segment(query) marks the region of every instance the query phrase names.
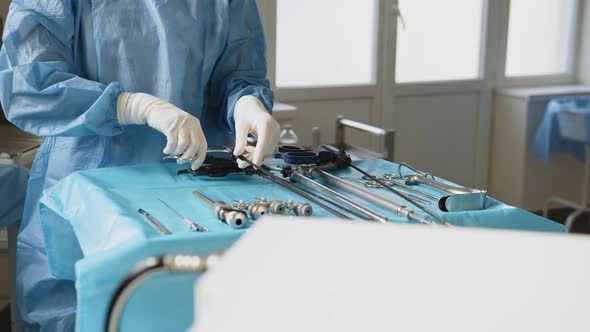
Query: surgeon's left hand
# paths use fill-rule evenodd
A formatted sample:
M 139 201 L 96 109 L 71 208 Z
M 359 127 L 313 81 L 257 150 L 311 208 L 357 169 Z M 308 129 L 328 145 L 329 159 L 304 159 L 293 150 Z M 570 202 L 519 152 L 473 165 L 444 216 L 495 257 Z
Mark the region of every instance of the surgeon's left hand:
M 259 99 L 253 96 L 243 96 L 237 101 L 234 112 L 234 117 L 236 133 L 236 142 L 234 152 L 234 156 L 243 156 L 257 165 L 261 164 L 265 156 L 271 154 L 275 149 L 278 143 L 280 132 L 280 127 L 278 123 L 269 113 Z M 248 134 L 253 134 L 257 136 L 257 143 L 256 147 L 247 146 L 247 142 Z M 238 164 L 240 168 L 244 168 L 249 165 L 242 160 L 238 160 Z

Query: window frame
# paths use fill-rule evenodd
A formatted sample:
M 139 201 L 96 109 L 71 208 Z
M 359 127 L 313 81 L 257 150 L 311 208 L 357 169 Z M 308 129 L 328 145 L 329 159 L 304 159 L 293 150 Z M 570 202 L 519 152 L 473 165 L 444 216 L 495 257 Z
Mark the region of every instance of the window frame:
M 582 1 L 575 0 L 571 21 L 569 44 L 567 48 L 567 69 L 566 73 L 532 76 L 510 77 L 506 76 L 507 49 L 510 0 L 485 0 L 483 10 L 479 79 L 396 83 L 395 79 L 397 27 L 390 26 L 396 23 L 398 0 L 380 0 L 380 11 L 377 35 L 378 44 L 376 50 L 376 80 L 375 84 L 359 85 L 343 85 L 316 87 L 276 88 L 276 44 L 277 10 L 276 0 L 257 0 L 266 29 L 268 51 L 268 75 L 272 85 L 278 95 L 301 100 L 326 98 L 366 97 L 378 91 L 383 79 L 394 81 L 387 84 L 395 86 L 397 96 L 455 91 L 467 88 L 474 89 L 483 85 L 500 87 L 569 84 L 576 83 L 581 31 L 583 20 Z M 491 34 L 496 35 L 497 41 L 489 40 Z M 497 32 L 488 31 L 497 28 Z
M 481 85 L 486 79 L 486 58 L 488 26 L 490 2 L 495 0 L 483 0 L 482 6 L 481 17 L 480 44 L 479 54 L 478 77 L 469 79 L 470 78 L 460 78 L 448 80 L 436 80 L 409 82 L 396 82 L 396 76 L 393 77 L 394 83 L 402 94 L 424 88 L 428 91 L 436 92 L 443 90 L 449 90 L 451 91 L 460 89 L 472 83 L 474 85 Z M 391 42 L 395 44 L 395 51 L 397 57 L 397 29 L 396 34 L 392 37 L 395 39 Z M 399 0 L 392 0 L 396 11 L 399 10 Z M 397 61 L 394 60 L 393 67 L 397 69 Z M 449 89 L 444 88 L 445 85 L 449 85 Z M 401 13 L 403 17 L 403 10 Z
M 508 38 L 511 0 L 503 0 L 500 8 L 501 32 L 501 40 L 498 50 L 498 58 L 499 64 L 498 68 L 500 71 L 497 80 L 497 85 L 501 87 L 526 86 L 555 85 L 576 83 L 576 75 L 578 55 L 578 49 L 580 44 L 582 16 L 581 5 L 581 0 L 574 0 L 571 16 L 567 21 L 571 24 L 569 28 L 569 40 L 566 49 L 566 71 L 562 73 L 554 74 L 531 75 L 521 76 L 507 76 L 506 71 Z
M 374 50 L 373 69 L 372 67 L 373 82 L 364 84 L 341 84 L 331 85 L 280 87 L 276 85 L 277 55 L 277 26 L 278 22 L 277 0 L 256 0 L 262 16 L 264 7 L 264 15 L 272 16 L 272 20 L 263 18 L 265 28 L 268 50 L 267 49 L 268 64 L 273 66 L 272 71 L 269 67 L 269 77 L 272 86 L 275 91 L 284 98 L 306 100 L 307 96 L 313 97 L 313 96 L 323 96 L 327 95 L 333 98 L 358 97 L 364 97 L 372 95 L 366 91 L 376 91 L 377 87 L 380 83 L 381 60 L 383 55 L 383 32 L 382 25 L 384 18 L 384 11 L 387 2 L 396 0 L 377 0 L 376 11 L 375 34 L 374 39 L 375 45 Z M 322 97 L 316 99 L 322 99 Z

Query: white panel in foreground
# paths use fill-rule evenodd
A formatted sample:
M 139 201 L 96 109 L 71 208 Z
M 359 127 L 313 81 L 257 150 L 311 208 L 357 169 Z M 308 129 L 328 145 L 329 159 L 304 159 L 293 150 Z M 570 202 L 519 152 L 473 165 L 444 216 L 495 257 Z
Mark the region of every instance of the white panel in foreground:
M 269 218 L 256 225 L 226 255 L 219 265 L 202 277 L 197 287 L 198 332 L 260 331 L 454 331 L 590 331 L 590 238 L 573 236 L 469 229 L 449 230 L 418 226 L 275 219 Z

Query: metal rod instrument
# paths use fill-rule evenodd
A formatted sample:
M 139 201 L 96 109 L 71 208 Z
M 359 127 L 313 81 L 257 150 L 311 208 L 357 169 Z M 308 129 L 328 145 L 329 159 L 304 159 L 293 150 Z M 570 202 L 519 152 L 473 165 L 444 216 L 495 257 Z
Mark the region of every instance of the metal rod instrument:
M 193 221 L 187 217 L 184 216 L 177 211 L 168 204 L 162 200 L 158 198 L 159 201 L 168 208 L 176 214 L 191 231 L 198 232 L 208 232 L 208 230 L 204 227 Z
M 405 183 L 413 186 L 421 184 L 429 186 L 445 194 L 445 196 L 439 198 L 438 205 L 441 210 L 447 212 L 478 210 L 485 209 L 485 207 L 487 196 L 487 192 L 483 190 L 460 187 L 453 186 L 445 183 L 429 179 L 424 176 L 414 175 L 404 176 Z
M 433 225 L 437 225 L 436 223 L 423 217 L 407 207 L 368 191 L 360 187 L 322 170 L 316 166 L 312 166 L 309 171 L 310 175 L 315 178 L 321 178 L 330 184 L 334 186 L 349 192 L 354 195 L 372 203 L 393 211 L 398 215 L 424 224 Z
M 393 179 L 389 179 L 388 181 L 381 181 L 386 185 L 391 183 L 393 186 L 397 186 L 403 188 L 407 190 L 431 199 L 436 201 L 440 198 L 437 196 L 422 190 L 413 187 L 413 186 L 398 182 Z M 369 187 L 373 187 L 382 188 L 384 187 L 380 184 L 374 181 L 370 181 L 365 184 L 365 185 Z M 366 184 L 368 183 L 369 185 Z M 370 185 L 373 184 L 375 185 Z M 387 186 L 390 187 L 392 186 Z
M 381 180 L 377 178 L 355 165 L 351 163 L 350 167 L 354 169 L 373 181 L 377 182 L 381 185 L 386 189 L 392 192 L 403 199 L 414 205 L 434 218 L 445 225 L 451 227 L 455 227 L 443 218 L 436 214 L 432 211 L 414 200 L 398 190 L 395 189 L 384 184 Z
M 255 164 L 246 158 L 242 156 L 237 156 L 237 158 L 246 162 L 262 175 L 271 181 L 286 188 L 293 192 L 325 209 L 341 219 L 351 219 L 351 218 L 340 212 L 324 204 L 318 199 L 314 198 L 314 195 L 309 194 L 306 190 L 295 185 L 290 182 L 283 179 L 273 174 L 269 171 Z M 339 205 L 336 202 L 335 205 Z
M 234 209 L 229 205 L 221 201 L 215 202 L 208 197 L 201 193 L 197 191 L 193 191 L 192 195 L 200 199 L 213 208 L 217 218 L 224 223 L 235 229 L 241 229 L 247 227 L 247 217 L 246 213 Z
M 146 217 L 157 230 L 161 233 L 165 235 L 168 235 L 173 234 L 167 228 L 154 217 L 146 211 L 142 209 L 139 209 L 138 212 Z
M 372 210 L 361 205 L 333 190 L 311 179 L 305 175 L 296 172 L 292 174 L 291 179 L 302 183 L 307 186 L 330 195 L 341 202 L 341 203 L 346 204 L 350 207 L 359 211 L 366 215 L 363 219 L 369 218 L 371 220 L 382 222 L 387 222 L 388 218 Z

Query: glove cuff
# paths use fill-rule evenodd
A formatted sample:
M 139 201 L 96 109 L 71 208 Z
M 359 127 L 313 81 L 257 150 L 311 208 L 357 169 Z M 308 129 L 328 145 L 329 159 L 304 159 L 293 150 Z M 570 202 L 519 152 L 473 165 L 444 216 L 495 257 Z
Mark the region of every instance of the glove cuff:
M 117 116 L 118 122 L 122 125 L 139 125 L 146 124 L 148 115 L 150 111 L 150 104 L 155 98 L 146 94 L 140 93 L 131 93 L 125 92 L 120 94 L 117 100 Z

